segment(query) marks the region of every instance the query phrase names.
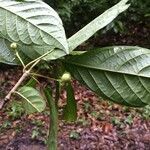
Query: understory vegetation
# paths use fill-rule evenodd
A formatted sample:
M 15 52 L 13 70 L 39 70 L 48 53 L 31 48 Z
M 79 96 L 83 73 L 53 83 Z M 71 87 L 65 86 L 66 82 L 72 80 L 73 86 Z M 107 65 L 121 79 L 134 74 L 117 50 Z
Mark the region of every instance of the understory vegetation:
M 68 35 L 70 35 L 74 33 L 80 29 L 100 14 L 120 1 L 118 0 L 57 0 L 53 1 L 45 0 L 44 1 L 57 10 L 62 19 L 66 29 Z M 129 25 L 130 24 L 143 23 L 146 25 L 144 26 L 149 26 L 150 16 L 150 4 L 148 0 L 131 0 L 128 2 L 132 5 L 131 6 L 130 8 L 111 23 L 103 30 L 99 32 L 100 34 L 105 33 L 107 29 L 108 30 L 112 29 L 114 33 L 118 32 L 121 33 L 128 32 L 125 27 Z

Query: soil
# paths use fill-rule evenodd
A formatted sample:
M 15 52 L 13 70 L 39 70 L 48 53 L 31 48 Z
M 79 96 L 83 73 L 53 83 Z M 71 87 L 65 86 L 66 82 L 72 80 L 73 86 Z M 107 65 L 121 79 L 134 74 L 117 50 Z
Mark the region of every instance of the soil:
M 59 121 L 58 146 L 58 150 L 127 150 L 150 150 L 150 112 L 145 108 L 131 108 L 120 106 L 104 100 L 96 95 L 86 88 L 78 83 L 76 80 L 72 82 L 74 88 L 76 101 L 78 106 L 78 120 L 74 123 L 67 123 L 63 121 Z M 13 111 L 11 104 L 13 101 L 20 102 L 18 97 L 13 97 L 11 101 L 8 103 L 4 109 L 0 110 L 0 150 L 46 150 L 46 139 L 49 126 L 48 125 L 49 119 L 48 115 L 48 111 L 46 111 L 41 114 L 37 113 L 32 115 L 25 115 L 22 111 L 15 109 Z M 118 45 L 123 44 L 139 45 L 140 46 L 150 47 L 150 41 L 148 38 L 150 34 L 147 27 L 142 27 L 138 24 L 136 28 L 131 26 L 131 29 L 134 34 L 130 35 L 121 35 L 105 37 L 101 41 L 100 37 L 90 39 L 90 42 L 80 47 L 80 49 L 86 49 L 92 42 L 93 47 L 111 45 L 113 45 L 109 43 L 114 43 Z M 15 67 L 9 67 L 1 64 L 0 69 L 0 100 L 2 100 L 7 93 L 15 84 L 21 75 L 21 68 Z M 66 94 L 65 92 L 62 92 L 61 98 L 59 104 L 61 113 L 61 107 L 65 104 Z M 134 39 L 134 35 L 136 35 Z

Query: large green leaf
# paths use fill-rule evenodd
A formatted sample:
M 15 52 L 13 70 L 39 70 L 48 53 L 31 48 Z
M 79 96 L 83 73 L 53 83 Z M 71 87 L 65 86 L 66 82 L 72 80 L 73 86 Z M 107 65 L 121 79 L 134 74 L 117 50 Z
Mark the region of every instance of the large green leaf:
M 37 90 L 31 87 L 25 86 L 21 88 L 16 93 L 22 97 L 24 101 L 24 106 L 27 113 L 30 114 L 36 112 L 42 112 L 45 108 L 46 106 L 45 101 Z
M 98 94 L 115 102 L 125 105 L 141 107 L 147 105 L 145 104 L 150 104 L 150 50 L 144 48 L 138 47 L 122 46 L 117 47 L 110 47 L 102 48 L 90 51 L 80 55 L 72 56 L 67 60 L 66 65 L 67 70 L 72 73 L 75 78 L 80 81 L 86 85 L 92 90 Z
M 122 0 L 114 6 L 107 10 L 102 14 L 95 19 L 79 31 L 68 39 L 69 50 L 70 52 L 76 48 L 78 46 L 84 42 L 88 39 L 95 33 L 99 30 L 106 26 L 107 25 L 111 22 L 121 13 L 127 9 L 131 5 L 127 4 L 125 4 L 129 1 L 127 0 Z
M 49 6 L 43 2 L 39 0 L 27 0 L 23 2 L 19 2 L 14 0 L 0 0 L 0 37 L 1 37 L 10 41 L 11 42 L 16 42 L 24 53 L 31 58 L 34 59 L 40 55 L 42 55 L 48 51 L 53 50 L 46 59 L 55 59 L 65 55 L 69 53 L 68 51 L 68 47 L 64 30 L 61 19 L 59 17 L 57 13 Z

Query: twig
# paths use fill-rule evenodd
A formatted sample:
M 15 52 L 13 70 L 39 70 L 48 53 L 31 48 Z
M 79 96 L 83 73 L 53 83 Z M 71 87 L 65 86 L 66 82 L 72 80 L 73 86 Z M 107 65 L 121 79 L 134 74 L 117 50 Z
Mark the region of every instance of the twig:
M 49 51 L 36 59 L 32 61 L 25 66 L 24 65 L 24 64 L 18 53 L 16 52 L 17 57 L 18 57 L 21 62 L 23 66 L 23 74 L 16 84 L 15 85 L 7 95 L 4 100 L 0 102 L 0 109 L 2 109 L 4 105 L 8 102 L 8 99 L 9 101 L 11 96 L 21 84 L 25 79 L 25 78 L 29 76 L 31 71 L 41 60 L 41 59 L 51 53 L 53 50 L 51 50 Z M 28 67 L 30 68 L 27 70 L 26 70 Z M 28 66 L 32 66 L 30 67 Z
M 27 64 L 24 68 L 25 71 L 30 65 L 32 65 L 33 63 L 37 63 L 36 62 L 41 60 L 41 59 L 49 54 L 53 51 L 53 49 L 49 51 L 44 54 L 36 59 Z
M 57 79 L 45 76 L 40 74 L 34 73 L 30 73 L 30 75 L 31 75 L 44 78 L 50 80 L 59 81 L 61 80 Z
M 16 90 L 21 84 L 29 74 L 29 71 L 25 71 L 27 72 L 24 72 L 20 79 L 18 81 L 15 85 L 7 95 L 4 100 L 0 102 L 0 109 L 2 109 L 5 104 L 9 101 L 12 94 L 12 92 L 13 94 Z
M 16 55 L 24 68 L 25 68 L 25 65 L 18 52 L 19 51 L 16 51 Z
M 15 85 L 7 95 L 5 98 L 5 101 L 9 100 L 12 94 L 12 92 L 13 94 L 16 90 L 21 84 L 24 80 L 29 74 L 29 71 L 25 71 L 21 77 Z

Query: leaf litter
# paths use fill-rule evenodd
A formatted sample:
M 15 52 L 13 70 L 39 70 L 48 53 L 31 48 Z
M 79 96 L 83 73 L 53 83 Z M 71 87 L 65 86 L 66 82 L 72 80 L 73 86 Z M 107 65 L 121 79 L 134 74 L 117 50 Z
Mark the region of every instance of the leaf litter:
M 78 108 L 78 120 L 74 123 L 67 123 L 64 121 L 59 121 L 58 146 L 59 150 L 122 150 L 150 150 L 150 111 L 149 114 L 147 108 L 139 108 L 141 109 L 124 107 L 101 99 L 103 98 L 98 97 L 92 92 L 81 85 L 74 79 L 73 85 L 75 92 L 75 98 L 77 102 Z M 10 114 L 14 113 L 9 104 L 2 110 L 0 110 L 0 150 L 32 150 L 30 149 L 39 150 L 46 150 L 46 138 L 48 131 L 48 118 L 49 112 L 47 111 L 43 112 L 42 114 L 38 113 L 30 115 L 26 115 L 23 113 L 19 113 L 20 116 L 16 118 L 12 117 Z M 19 78 L 21 74 L 20 68 L 16 68 L 10 69 L 2 68 L 0 72 L 0 100 L 2 100 L 8 91 L 9 91 Z M 66 92 L 62 91 L 61 97 L 59 102 L 60 110 L 60 114 L 62 108 L 65 104 Z M 12 97 L 11 102 L 15 100 L 19 103 L 20 102 L 17 97 Z M 13 110 L 16 112 L 21 110 Z

